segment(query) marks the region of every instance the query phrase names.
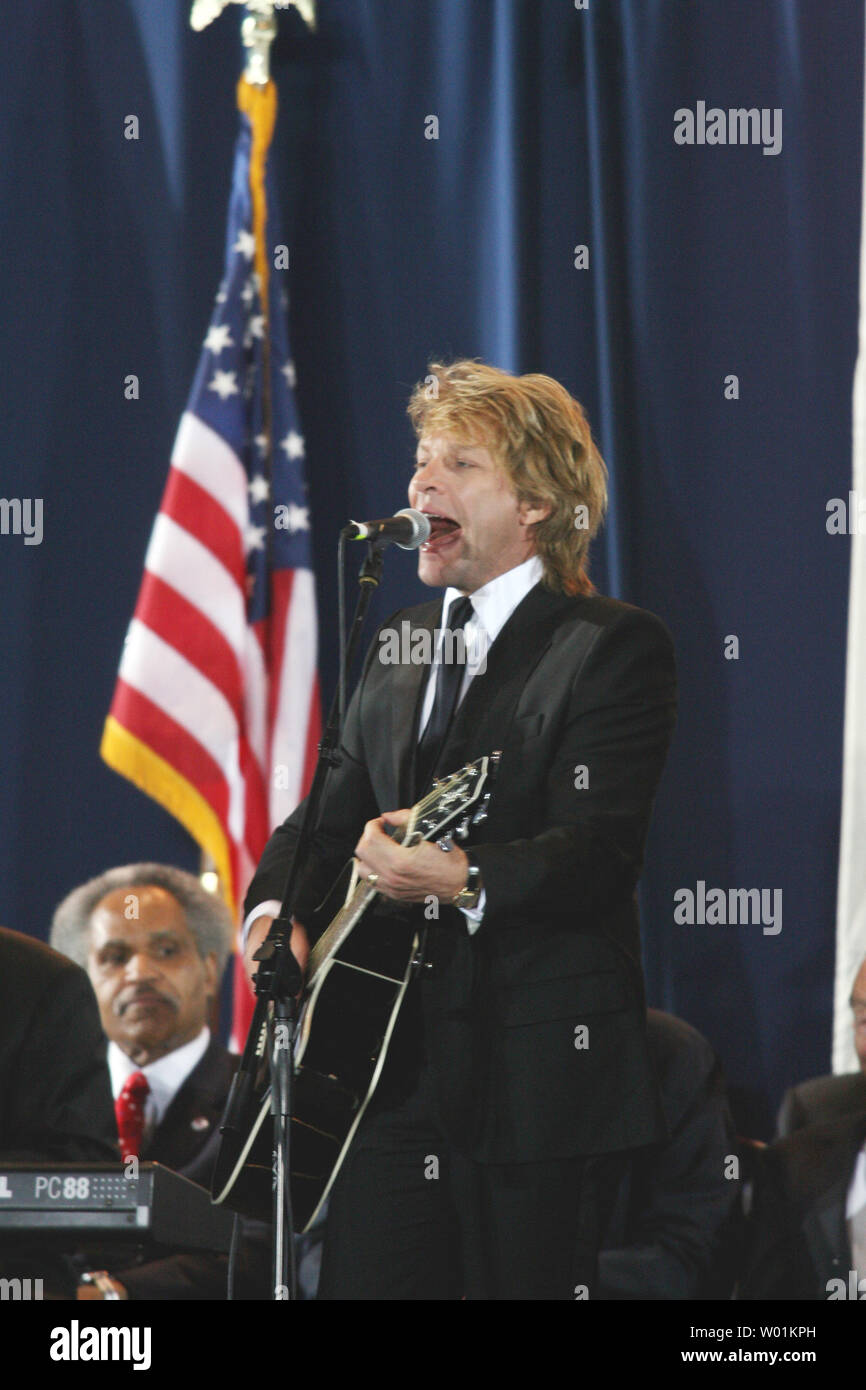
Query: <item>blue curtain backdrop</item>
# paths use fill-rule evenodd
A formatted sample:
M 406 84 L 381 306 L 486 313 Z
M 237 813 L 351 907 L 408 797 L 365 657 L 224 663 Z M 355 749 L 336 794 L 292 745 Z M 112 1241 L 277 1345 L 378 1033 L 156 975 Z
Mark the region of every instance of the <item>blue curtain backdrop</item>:
M 851 381 L 856 347 L 864 6 L 857 0 L 592 0 L 580 11 L 568 0 L 321 0 L 319 33 L 309 35 L 294 12 L 282 14 L 274 67 L 282 99 L 276 158 L 290 255 L 291 318 L 314 518 L 326 694 L 335 680 L 335 534 L 347 516 L 383 515 L 402 505 L 412 449 L 404 401 L 430 356 L 476 355 L 513 370 L 550 372 L 585 402 L 612 475 L 611 519 L 594 553 L 599 588 L 660 613 L 677 639 L 682 699 L 678 732 L 657 805 L 642 893 L 649 998 L 701 1027 L 723 1055 L 743 1130 L 765 1136 L 784 1086 L 829 1068 L 849 543 L 825 532 L 825 503 L 850 487 Z M 101 764 L 96 751 L 172 445 L 219 277 L 240 60 L 235 7 L 202 36 L 187 30 L 188 0 L 37 0 L 6 8 L 0 91 L 3 346 L 0 350 L 3 496 L 44 498 L 44 542 L 0 535 L 3 733 L 0 787 L 0 922 L 44 937 L 55 901 L 77 882 L 113 863 L 153 858 L 197 867 L 196 849 L 167 815 Z M 674 111 L 698 103 L 783 110 L 783 150 L 674 143 Z M 783 890 L 783 930 L 674 923 L 674 892 L 697 885 Z M 390 556 L 377 616 L 424 595 L 403 552 Z M 140 376 L 140 400 L 124 400 L 125 374 Z M 126 115 L 138 115 L 140 139 L 123 139 Z M 724 659 L 726 636 L 739 637 L 739 659 Z M 729 373 L 739 376 L 739 400 L 723 394 Z M 575 269 L 575 246 L 588 246 L 589 268 Z

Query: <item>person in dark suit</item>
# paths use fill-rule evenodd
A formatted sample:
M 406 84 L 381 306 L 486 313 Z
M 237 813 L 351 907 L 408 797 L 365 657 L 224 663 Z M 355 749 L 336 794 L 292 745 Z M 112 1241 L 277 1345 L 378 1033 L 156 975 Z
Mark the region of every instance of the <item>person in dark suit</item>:
M 860 1066 L 860 1072 L 813 1078 L 789 1089 L 783 1098 L 778 1117 L 777 1126 L 779 1137 L 784 1137 L 803 1127 L 856 1116 L 866 1110 L 866 960 L 863 960 L 855 978 L 850 999 L 855 1046 Z
M 202 1186 L 209 1187 L 219 1136 L 219 1123 L 237 1060 L 210 1036 L 207 1021 L 230 948 L 233 928 L 227 908 L 191 875 L 168 865 L 138 864 L 110 870 L 73 891 L 56 909 L 51 937 L 56 947 L 87 966 L 109 1040 L 108 1057 L 123 1156 L 162 1163 Z M 135 1263 L 115 1262 L 111 1272 L 112 1285 L 122 1298 L 225 1299 L 228 1262 L 223 1254 L 136 1251 Z M 261 1262 L 243 1257 L 239 1291 L 252 1290 Z M 83 1284 L 78 1297 L 94 1297 L 105 1290 L 103 1285 Z M 265 1297 L 266 1285 L 247 1295 Z
M 600 1297 L 607 1300 L 701 1300 L 730 1298 L 737 1277 L 742 1240 L 741 1189 L 738 1147 L 720 1062 L 708 1040 L 682 1019 L 650 1008 L 647 1012 L 647 1035 L 667 1126 L 666 1141 L 636 1155 L 624 1172 L 603 1238 L 599 1258 Z
M 396 613 L 373 641 L 346 719 L 341 754 L 293 903 L 293 950 L 301 962 L 328 920 L 320 905 L 349 855 L 378 891 L 382 923 L 395 914 L 423 927 L 436 903 L 421 981 L 411 986 L 380 1085 L 332 1191 L 319 1296 L 327 1298 L 576 1298 L 592 1294 L 601 1227 L 627 1155 L 662 1136 L 663 1121 L 648 1052 L 635 894 L 650 814 L 675 720 L 675 668 L 671 637 L 657 617 L 595 594 L 586 574 L 587 548 L 605 509 L 605 469 L 580 406 L 548 376 L 515 377 L 474 361 L 433 366 L 408 407 L 419 441 L 409 500 L 431 519 L 432 535 L 420 551 L 419 576 L 427 584 L 446 588 L 445 599 Z M 496 750 L 502 752 L 486 819 L 463 849 L 426 842 L 407 850 L 388 836 L 432 778 Z M 271 837 L 246 900 L 249 964 L 278 905 L 300 824 L 298 811 Z M 465 667 L 448 660 L 445 628 L 464 633 Z M 406 651 L 435 653 L 431 660 L 393 659 L 392 634 L 407 633 Z
M 801 1129 L 769 1146 L 759 1161 L 750 1220 L 749 1254 L 739 1296 L 745 1300 L 840 1300 L 866 1298 L 866 1111 Z
M 741 1234 L 739 1215 L 740 1184 L 737 1145 L 720 1063 L 708 1040 L 683 1020 L 655 1010 L 647 1010 L 647 1032 L 668 1131 L 666 1141 L 635 1157 L 624 1174 L 602 1244 L 598 1267 L 602 1298 L 614 1300 L 691 1300 L 729 1298 L 735 1283 Z
M 116 1160 L 114 1115 L 104 1053 L 105 1042 L 92 987 L 84 971 L 43 943 L 0 927 L 0 1166 L 7 1162 L 88 1163 Z M 68 1274 L 60 1258 L 41 1243 L 4 1233 L 0 1234 L 0 1274 L 4 1278 L 35 1278 L 43 1282 L 46 1297 L 69 1296 Z
M 93 990 L 85 972 L 42 942 L 0 927 L 0 1161 L 103 1162 L 116 1158 L 114 1117 L 104 1054 L 105 1043 Z

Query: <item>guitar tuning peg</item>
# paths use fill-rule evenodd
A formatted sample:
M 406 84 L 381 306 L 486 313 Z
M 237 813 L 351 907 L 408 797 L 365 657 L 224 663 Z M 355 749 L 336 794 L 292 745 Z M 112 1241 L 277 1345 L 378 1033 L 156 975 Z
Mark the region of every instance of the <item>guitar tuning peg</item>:
M 487 790 L 477 810 L 471 818 L 471 824 L 476 825 L 481 823 L 488 818 L 488 806 L 491 793 Z
M 464 840 L 468 837 L 471 821 L 471 817 L 467 814 L 459 823 L 456 828 L 454 833 L 459 840 Z

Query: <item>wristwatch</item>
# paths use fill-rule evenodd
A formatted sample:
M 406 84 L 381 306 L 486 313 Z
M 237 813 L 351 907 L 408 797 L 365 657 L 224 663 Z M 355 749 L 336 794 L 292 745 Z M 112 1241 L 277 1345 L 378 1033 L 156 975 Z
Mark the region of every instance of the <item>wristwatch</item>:
M 452 901 L 453 905 L 460 909 L 474 909 L 477 905 L 482 891 L 481 870 L 471 853 L 466 853 L 469 861 L 466 884 L 456 895 Z

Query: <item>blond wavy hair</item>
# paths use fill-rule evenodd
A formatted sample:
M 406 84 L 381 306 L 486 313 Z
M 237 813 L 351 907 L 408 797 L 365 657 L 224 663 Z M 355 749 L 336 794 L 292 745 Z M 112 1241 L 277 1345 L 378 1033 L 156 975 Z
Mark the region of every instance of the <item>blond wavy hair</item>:
M 446 364 L 431 361 L 426 379 L 414 386 L 407 409 L 416 434 L 444 433 L 488 448 L 509 477 L 518 500 L 534 507 L 549 505 L 549 515 L 533 526 L 535 550 L 542 562 L 544 583 L 554 591 L 572 595 L 594 592 L 588 573 L 589 545 L 601 525 L 607 505 L 607 468 L 595 444 L 582 406 L 553 378 L 540 374 L 514 375 L 476 360 L 463 359 Z

